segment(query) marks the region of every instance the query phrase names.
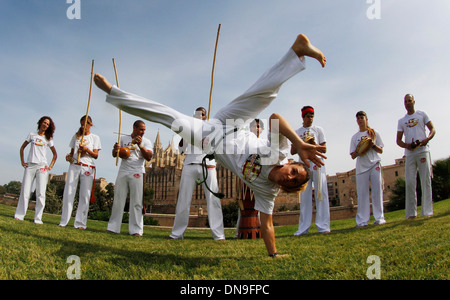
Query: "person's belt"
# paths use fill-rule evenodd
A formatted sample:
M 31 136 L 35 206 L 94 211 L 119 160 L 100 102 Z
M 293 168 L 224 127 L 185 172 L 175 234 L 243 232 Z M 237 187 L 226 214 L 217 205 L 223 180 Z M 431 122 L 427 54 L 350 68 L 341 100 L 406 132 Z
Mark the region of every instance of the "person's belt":
M 95 169 L 96 167 L 91 165 L 80 163 L 74 163 L 75 165 L 79 165 L 85 167 L 89 167 Z

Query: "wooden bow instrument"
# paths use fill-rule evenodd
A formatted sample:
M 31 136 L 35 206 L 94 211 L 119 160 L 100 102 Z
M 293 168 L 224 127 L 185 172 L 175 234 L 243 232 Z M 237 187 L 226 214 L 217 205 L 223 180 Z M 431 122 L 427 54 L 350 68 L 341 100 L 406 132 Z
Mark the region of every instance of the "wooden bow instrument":
M 120 148 L 121 135 L 122 115 L 122 110 L 119 110 L 119 127 L 118 138 L 118 142 L 117 142 Z M 116 66 L 114 58 L 112 58 L 114 69 L 115 74 L 116 82 L 117 87 L 119 88 L 119 84 L 117 72 Z M 119 156 L 119 154 L 117 154 L 116 159 L 116 166 L 118 166 Z
M 211 84 L 209 100 L 208 115 L 208 119 L 207 117 L 208 121 L 210 117 L 211 104 L 212 98 L 212 93 L 214 82 L 214 77 L 215 65 L 217 49 L 218 41 L 220 32 L 221 24 L 219 24 L 218 29 L 216 40 L 214 55 L 213 62 L 211 80 Z
M 91 96 L 92 86 L 93 76 L 94 64 L 94 60 L 92 60 L 91 74 L 90 85 L 88 101 L 88 104 L 85 119 L 82 136 L 81 135 L 79 146 L 82 146 L 82 144 L 85 134 L 85 129 L 87 125 L 89 112 Z M 80 162 L 81 154 L 80 150 L 79 152 L 78 150 L 78 154 L 77 163 L 79 163 Z

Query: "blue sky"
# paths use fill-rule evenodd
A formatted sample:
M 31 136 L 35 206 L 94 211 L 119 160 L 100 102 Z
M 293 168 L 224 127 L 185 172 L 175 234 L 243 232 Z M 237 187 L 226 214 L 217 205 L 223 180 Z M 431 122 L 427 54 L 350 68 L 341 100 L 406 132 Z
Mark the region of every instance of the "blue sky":
M 450 2 L 441 0 L 418 1 L 402 0 L 380 0 L 379 19 L 369 19 L 366 12 L 372 4 L 365 0 L 281 0 L 277 1 L 261 0 L 196 1 L 150 0 L 80 0 L 81 19 L 67 19 L 66 11 L 72 5 L 63 0 L 1 0 L 0 5 L 0 96 L 2 103 L 0 116 L 4 125 L 1 134 L 1 159 L 0 185 L 13 180 L 22 180 L 23 170 L 20 164 L 19 149 L 29 132 L 35 130 L 37 120 L 44 115 L 50 115 L 56 123 L 55 144 L 59 157 L 52 173 L 61 174 L 69 168 L 63 157 L 69 152 L 68 142 L 79 127 L 79 118 L 86 113 L 92 59 L 96 60 L 94 72 L 103 73 L 114 83 L 112 57 L 116 59 L 120 88 L 167 104 L 189 115 L 197 106 L 208 106 L 212 63 L 217 29 L 221 23 L 211 115 L 227 102 L 240 95 L 269 67 L 287 51 L 298 33 L 304 33 L 327 55 L 328 63 L 324 70 L 314 61 L 308 60 L 306 70 L 282 86 L 278 99 L 260 116 L 266 119 L 273 111 L 282 114 L 296 128 L 301 126 L 300 107 L 311 104 L 316 110 L 315 124 L 324 128 L 328 145 L 327 174 L 352 170 L 355 166 L 348 153 L 351 136 L 358 131 L 354 115 L 360 110 L 366 111 L 371 127 L 379 131 L 385 145 L 381 164 L 388 165 L 403 156 L 403 151 L 395 143 L 397 120 L 404 115 L 403 97 L 407 92 L 416 95 L 416 109 L 427 111 L 437 130 L 437 136 L 430 142 L 433 160 L 449 157 L 450 128 L 448 124 L 450 64 L 448 30 L 450 26 Z M 114 182 L 118 169 L 110 151 L 117 138 L 113 133 L 118 130 L 118 110 L 104 102 L 104 94 L 93 86 L 90 111 L 94 124 L 92 132 L 100 136 L 103 148 L 98 159 L 98 176 Z M 159 130 L 165 147 L 175 135 L 160 125 L 147 122 L 147 137 L 153 142 Z M 122 132 L 129 133 L 136 117 L 124 113 Z

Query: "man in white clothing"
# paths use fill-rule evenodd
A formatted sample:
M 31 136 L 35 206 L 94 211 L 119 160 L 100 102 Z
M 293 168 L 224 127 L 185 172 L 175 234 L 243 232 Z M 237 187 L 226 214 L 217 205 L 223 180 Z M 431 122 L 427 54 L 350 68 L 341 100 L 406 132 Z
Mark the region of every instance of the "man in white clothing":
M 180 150 L 186 153 L 185 159 L 180 181 L 180 185 L 175 218 L 170 239 L 182 239 L 187 228 L 189 220 L 189 215 L 193 192 L 196 185 L 196 180 L 203 180 L 202 160 L 206 154 L 201 150 L 182 139 L 179 144 Z M 214 240 L 225 240 L 224 228 L 221 201 L 206 188 L 205 184 L 214 192 L 218 189 L 216 169 L 216 165 L 215 160 L 207 160 L 207 170 L 208 174 L 206 182 L 203 182 L 203 188 L 207 204 L 209 226 Z M 205 121 L 207 117 L 205 108 L 200 107 L 196 109 L 194 117 Z
M 125 147 L 129 149 L 130 153 L 129 158 L 122 158 L 114 189 L 114 201 L 109 223 L 108 221 L 107 231 L 115 233 L 120 233 L 125 203 L 129 191 L 130 193 L 129 216 L 129 235 L 142 236 L 143 232 L 143 175 L 145 172 L 145 160 L 150 161 L 153 155 L 152 148 L 152 143 L 147 139 L 143 137 L 146 129 L 145 123 L 139 119 L 133 123 L 133 131 L 131 135 L 125 135 L 121 138 L 120 145 L 116 143 L 112 151 L 113 157 L 117 157 L 120 148 Z
M 312 220 L 313 209 L 312 192 L 313 194 L 312 186 L 314 182 L 314 190 L 316 209 L 315 223 L 319 233 L 330 233 L 330 216 L 327 181 L 325 166 L 319 167 L 312 163 L 311 164 L 310 170 L 311 172 L 311 178 L 306 188 L 301 194 L 300 213 L 298 230 L 293 234 L 296 236 L 307 234 L 310 228 Z M 303 126 L 295 132 L 304 140 L 309 140 L 313 143 L 326 147 L 326 141 L 323 129 L 319 126 L 313 125 L 313 121 L 315 113 L 314 108 L 310 106 L 304 106 L 301 111 L 303 122 Z M 297 152 L 295 148 L 291 146 L 291 154 L 295 154 Z M 325 147 L 324 154 L 326 151 Z
M 160 103 L 125 92 L 110 84 L 103 75 L 97 74 L 93 78 L 97 86 L 108 94 L 105 101 L 129 113 L 141 116 L 153 122 L 160 123 L 176 132 L 196 146 L 204 149 L 205 153 L 213 154 L 216 160 L 240 178 L 253 190 L 255 197 L 255 209 L 260 211 L 261 227 L 261 232 L 269 257 L 277 257 L 278 253 L 275 244 L 275 234 L 272 216 L 275 199 L 281 188 L 289 192 L 299 191 L 308 180 L 308 173 L 303 165 L 296 163 L 287 163 L 287 156 L 289 152 L 287 139 L 291 141 L 295 146 L 304 163 L 309 166 L 308 160 L 320 165 L 324 165 L 318 156 L 325 157 L 319 150 L 324 148 L 319 145 L 312 145 L 304 143 L 285 119 L 280 115 L 275 113 L 270 116 L 270 130 L 272 138 L 263 148 L 255 135 L 242 129 L 262 112 L 276 98 L 278 91 L 283 83 L 304 69 L 306 56 L 314 58 L 324 67 L 327 62 L 322 52 L 311 44 L 305 35 L 300 34 L 285 56 L 257 80 L 255 84 L 243 94 L 218 111 L 212 120 L 202 121 L 185 115 Z M 244 120 L 241 124 L 235 120 Z
M 428 216 L 433 215 L 432 188 L 431 180 L 432 176 L 432 167 L 428 142 L 434 137 L 436 131 L 430 119 L 426 113 L 415 109 L 415 101 L 413 95 L 407 94 L 404 98 L 404 103 L 407 113 L 403 118 L 398 121 L 397 138 L 397 145 L 402 148 L 405 148 L 405 154 L 406 158 L 405 165 L 405 179 L 406 183 L 405 208 L 405 218 L 413 218 L 417 216 L 416 176 L 418 170 L 421 182 L 422 196 L 422 205 L 421 216 Z M 425 127 L 429 128 L 429 133 L 427 137 Z M 403 134 L 405 137 L 405 141 L 403 141 Z

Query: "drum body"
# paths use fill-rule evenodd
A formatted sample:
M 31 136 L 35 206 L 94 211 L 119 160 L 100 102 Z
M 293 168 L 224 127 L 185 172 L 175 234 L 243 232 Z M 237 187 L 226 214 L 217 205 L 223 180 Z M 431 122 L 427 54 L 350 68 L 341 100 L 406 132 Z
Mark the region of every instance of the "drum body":
M 240 220 L 238 230 L 238 239 L 256 239 L 261 238 L 261 232 L 258 211 L 254 209 L 255 199 L 252 191 L 239 179 L 236 185 L 239 205 L 240 207 Z

